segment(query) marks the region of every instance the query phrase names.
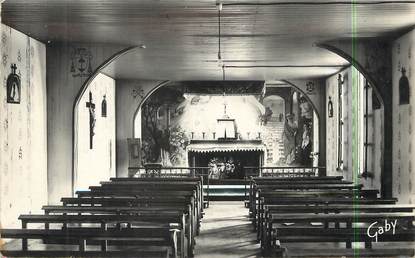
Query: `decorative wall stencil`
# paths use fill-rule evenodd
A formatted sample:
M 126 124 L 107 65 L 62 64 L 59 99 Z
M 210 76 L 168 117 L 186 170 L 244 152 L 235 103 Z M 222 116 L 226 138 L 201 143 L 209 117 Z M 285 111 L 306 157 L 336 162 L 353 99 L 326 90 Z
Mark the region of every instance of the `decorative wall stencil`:
M 134 99 L 138 97 L 140 97 L 140 99 L 143 99 L 145 95 L 144 92 L 144 91 L 141 87 L 137 87 L 137 88 L 132 90 L 132 95 Z
M 17 55 L 17 60 L 20 64 L 22 60 L 22 57 L 20 49 L 19 48 Z
M 3 66 L 6 66 L 8 61 L 8 55 L 4 53 L 3 52 L 2 58 L 2 62 Z
M 2 34 L 1 41 L 3 45 L 5 45 L 7 41 L 7 36 L 5 32 L 2 32 Z
M 47 127 L 46 114 L 46 50 L 45 45 L 1 23 L 0 28 L 1 41 L 0 46 L 0 63 L 4 61 L 4 65 L 0 64 L 0 78 L 2 82 L 0 89 L 0 119 L 1 123 L 0 142 L 1 177 L 0 182 L 0 199 L 6 201 L 0 202 L 1 217 L 3 227 L 16 227 L 16 217 L 24 211 L 35 210 L 47 201 L 47 154 L 46 147 L 47 143 L 46 136 Z M 10 66 L 16 64 L 15 74 L 20 77 L 20 97 L 16 95 L 17 91 L 14 96 L 10 87 L 8 92 L 8 77 L 11 71 Z M 22 105 L 14 105 L 8 104 L 8 97 L 17 103 L 19 98 Z M 9 203 L 14 203 L 11 209 Z M 4 172 L 5 167 L 9 170 Z M 32 57 L 30 51 L 34 52 Z
M 315 86 L 314 82 L 310 81 L 306 83 L 306 92 L 308 95 L 312 95 L 315 94 Z
M 400 79 L 399 80 L 399 103 L 400 105 L 409 104 L 410 102 L 410 87 L 408 78 L 406 76 L 406 71 L 405 67 L 402 67 L 401 71 L 402 75 Z
M 92 72 L 92 66 L 91 62 L 93 58 L 91 51 L 85 48 L 77 48 L 72 50 L 71 57 L 71 64 L 70 73 L 71 71 L 73 77 L 88 77 Z
M 179 83 L 183 88 L 183 93 L 206 94 L 213 94 L 222 95 L 224 92 L 228 95 L 247 95 L 245 94 L 261 95 L 263 92 L 265 83 L 262 81 L 187 81 Z
M 16 74 L 16 70 L 17 68 L 16 64 L 12 64 L 11 67 L 11 72 L 8 77 L 7 80 L 7 103 L 18 104 L 20 103 L 21 97 L 21 88 L 20 77 Z
M 333 117 L 333 103 L 331 98 L 329 95 L 328 110 L 328 117 L 331 118 Z
M 89 92 L 89 102 L 86 102 L 86 107 L 88 108 L 89 112 L 89 129 L 90 145 L 90 149 L 93 149 L 93 136 L 95 135 L 94 130 L 96 121 L 95 116 L 95 103 L 93 103 L 92 94 L 92 92 Z
M 415 173 L 412 172 L 413 168 L 412 160 L 414 139 L 415 140 L 413 131 L 414 129 L 411 99 L 412 88 L 415 84 L 413 76 L 408 76 L 414 72 L 414 59 L 411 52 L 415 43 L 415 30 L 402 36 L 393 43 L 392 60 L 393 69 L 392 73 L 393 81 L 392 79 L 393 90 L 392 94 L 393 98 L 393 114 L 398 114 L 397 118 L 393 120 L 393 131 L 400 132 L 400 138 L 393 137 L 393 155 L 394 159 L 393 166 L 393 171 L 398 170 L 398 166 L 402 168 L 402 172 L 399 176 L 398 173 L 393 173 L 393 196 L 398 198 L 398 203 L 410 203 L 412 192 L 414 187 L 412 184 L 415 178 Z
M 106 94 L 105 96 L 104 94 L 103 99 L 101 103 L 101 116 L 103 117 L 107 117 L 107 107 Z

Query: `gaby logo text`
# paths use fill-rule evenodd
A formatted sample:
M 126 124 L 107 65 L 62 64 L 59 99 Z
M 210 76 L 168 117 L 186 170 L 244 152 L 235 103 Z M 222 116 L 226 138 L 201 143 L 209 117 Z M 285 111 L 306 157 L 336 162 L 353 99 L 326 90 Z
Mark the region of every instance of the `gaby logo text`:
M 395 234 L 396 224 L 397 226 L 397 220 L 396 220 L 389 222 L 387 221 L 389 220 L 385 220 L 384 224 L 379 224 L 378 226 L 378 222 L 375 222 L 370 225 L 367 230 L 367 235 L 371 238 L 375 238 L 375 242 L 378 242 L 378 236 L 383 234 L 391 230 L 393 235 Z

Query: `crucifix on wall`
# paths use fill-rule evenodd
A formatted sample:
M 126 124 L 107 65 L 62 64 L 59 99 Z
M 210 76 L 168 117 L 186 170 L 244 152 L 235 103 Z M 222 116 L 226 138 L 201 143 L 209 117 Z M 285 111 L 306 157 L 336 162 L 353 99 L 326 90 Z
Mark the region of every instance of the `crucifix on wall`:
M 93 149 L 93 141 L 95 122 L 96 122 L 95 115 L 95 104 L 91 101 L 93 101 L 91 92 L 89 92 L 89 102 L 86 102 L 86 106 L 89 110 L 89 116 L 90 134 L 90 149 Z

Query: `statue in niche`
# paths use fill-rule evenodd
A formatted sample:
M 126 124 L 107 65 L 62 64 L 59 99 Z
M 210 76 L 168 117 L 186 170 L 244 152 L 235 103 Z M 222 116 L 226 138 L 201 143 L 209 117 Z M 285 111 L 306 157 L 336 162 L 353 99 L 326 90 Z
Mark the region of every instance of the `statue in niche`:
M 7 79 L 7 103 L 18 104 L 20 103 L 21 95 L 21 89 L 20 76 L 16 74 L 16 70 L 17 68 L 16 64 L 12 64 L 11 67 L 11 71 L 12 71 L 9 75 Z
M 407 77 L 406 76 L 406 71 L 405 67 L 402 67 L 401 71 L 402 73 L 402 75 L 399 81 L 399 104 L 402 105 L 409 104 L 410 102 L 410 90 L 409 81 Z

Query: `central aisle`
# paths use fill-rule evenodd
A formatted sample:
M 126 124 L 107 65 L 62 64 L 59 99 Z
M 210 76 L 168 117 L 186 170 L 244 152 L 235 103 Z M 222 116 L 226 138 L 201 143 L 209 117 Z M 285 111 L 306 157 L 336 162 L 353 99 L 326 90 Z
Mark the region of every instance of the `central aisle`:
M 202 220 L 200 235 L 196 239 L 195 258 L 209 258 L 216 257 L 220 258 L 225 257 L 237 257 L 241 258 L 256 257 L 260 257 L 260 251 L 259 244 L 256 243 L 256 234 L 253 230 L 252 225 L 248 218 L 248 209 L 244 208 L 244 202 L 230 201 L 214 202 L 210 202 L 210 207 L 205 210 L 205 214 Z

